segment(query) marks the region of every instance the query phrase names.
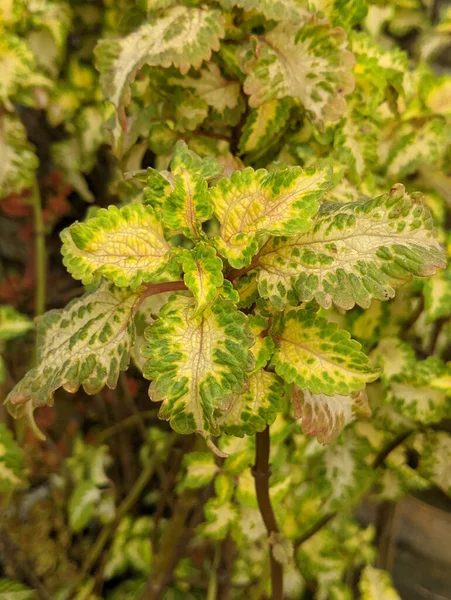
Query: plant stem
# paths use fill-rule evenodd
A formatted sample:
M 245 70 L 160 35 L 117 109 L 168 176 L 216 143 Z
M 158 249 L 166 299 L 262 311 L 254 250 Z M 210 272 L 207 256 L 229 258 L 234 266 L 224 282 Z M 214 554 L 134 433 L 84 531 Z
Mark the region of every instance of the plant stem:
M 67 594 L 67 598 L 72 598 L 77 588 L 83 581 L 97 561 L 110 537 L 112 536 L 120 521 L 132 508 L 138 500 L 154 473 L 156 466 L 161 458 L 159 454 L 154 454 L 144 467 L 129 493 L 118 507 L 114 521 L 104 526 L 94 545 L 90 550 L 83 564 L 79 575 L 73 584 L 71 585 Z M 163 453 L 164 455 L 175 442 L 176 436 L 170 435 Z
M 124 428 L 137 424 L 142 420 L 154 418 L 157 416 L 157 412 L 154 408 L 153 410 L 144 411 L 139 413 L 139 415 L 133 414 L 108 428 L 101 431 L 95 435 L 97 444 L 101 444 L 102 443 L 112 436 L 116 434 Z
M 269 492 L 270 467 L 269 463 L 270 449 L 270 431 L 268 425 L 265 430 L 256 434 L 256 460 L 253 472 L 258 505 L 269 537 L 273 534 L 279 533 L 279 529 L 271 503 Z M 282 564 L 277 561 L 273 555 L 272 548 L 270 551 L 272 600 L 283 600 L 283 569 Z
M 42 213 L 42 204 L 39 185 L 36 179 L 33 186 L 33 210 L 34 222 L 35 244 L 35 283 L 36 287 L 35 294 L 35 315 L 41 315 L 45 312 L 46 294 L 46 259 L 45 236 L 45 231 Z
M 217 600 L 218 582 L 218 570 L 220 562 L 221 556 L 221 546 L 218 542 L 215 547 L 214 556 L 212 564 L 212 568 L 210 577 L 209 582 L 207 594 L 207 600 Z
M 194 529 L 201 521 L 204 505 L 212 491 L 211 486 L 206 488 L 201 496 L 193 490 L 187 490 L 179 499 L 174 509 L 172 517 L 165 530 L 157 558 L 153 569 L 145 588 L 142 600 L 159 600 L 164 592 L 172 577 L 173 572 L 179 562 L 181 555 L 185 552 Z

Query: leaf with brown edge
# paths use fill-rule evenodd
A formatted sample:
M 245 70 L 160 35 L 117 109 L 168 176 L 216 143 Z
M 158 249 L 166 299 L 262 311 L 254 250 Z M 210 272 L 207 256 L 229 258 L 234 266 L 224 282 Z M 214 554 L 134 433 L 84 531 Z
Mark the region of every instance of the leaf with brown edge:
M 337 438 L 345 426 L 357 419 L 368 419 L 371 415 L 371 410 L 368 404 L 368 399 L 365 389 L 347 396 L 337 394 L 330 396 L 323 394 L 314 394 L 307 390 L 302 390 L 294 385 L 292 391 L 291 399 L 294 409 L 294 415 L 296 419 L 301 419 L 301 425 L 303 433 L 316 438 L 322 444 L 327 444 Z

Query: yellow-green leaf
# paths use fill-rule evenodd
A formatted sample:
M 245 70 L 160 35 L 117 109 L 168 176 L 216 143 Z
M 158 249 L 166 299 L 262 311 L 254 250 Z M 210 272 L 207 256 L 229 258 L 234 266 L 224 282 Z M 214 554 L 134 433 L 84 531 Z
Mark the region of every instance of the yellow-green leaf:
M 359 585 L 362 600 L 401 600 L 401 598 L 393 586 L 389 573 L 381 569 L 377 569 L 369 565 L 363 570 Z
M 220 405 L 222 399 L 242 389 L 254 364 L 253 358 L 248 348 L 253 344 L 253 337 L 247 326 L 246 317 L 228 302 L 220 299 L 201 313 L 197 313 L 195 302 L 190 298 L 180 296 L 172 298 L 161 310 L 159 319 L 146 330 L 146 341 L 141 350 L 143 356 L 149 359 L 143 369 L 144 376 L 152 381 L 148 392 L 152 401 L 163 402 L 159 414 L 160 418 L 168 420 L 176 432 L 186 434 L 198 431 L 204 436 L 217 435 L 220 431 L 217 423 L 216 410 Z
M 193 250 L 187 250 L 182 254 L 181 261 L 184 273 L 184 281 L 186 285 L 196 298 L 198 309 L 201 310 L 214 301 L 219 293 L 219 289 L 223 284 L 224 280 L 222 271 L 223 267 L 222 260 L 216 254 L 215 249 L 201 241 Z
M 221 225 L 219 235 L 214 239 L 219 252 L 228 259 L 231 265 L 237 268 L 249 265 L 252 258 L 257 252 L 266 234 L 277 235 L 293 235 L 308 230 L 312 224 L 312 219 L 318 209 L 318 201 L 330 186 L 330 169 L 324 166 L 304 170 L 298 166 L 271 173 L 263 169 L 255 171 L 251 168 L 233 173 L 230 179 L 221 179 L 215 187 L 210 189 L 210 193 L 215 209 L 215 213 Z
M 325 202 L 314 219 L 313 227 L 309 232 L 290 238 L 279 238 L 272 240 L 263 248 L 259 258 L 259 290 L 261 295 L 280 307 L 287 302 L 311 301 L 314 297 L 321 306 L 328 309 L 333 302 L 339 307 L 349 311 L 355 304 L 368 309 L 372 298 L 387 300 L 393 297 L 396 289 L 411 279 L 412 275 L 429 276 L 435 273 L 437 267 L 444 268 L 446 264 L 444 253 L 438 241 L 429 209 L 425 206 L 421 194 L 406 195 L 403 185 L 395 184 L 389 194 L 368 201 L 345 203 Z
M 276 349 L 273 359 L 276 372 L 288 383 L 295 383 L 302 389 L 309 389 L 313 394 L 341 395 L 346 396 L 363 389 L 366 383 L 373 381 L 379 376 L 379 371 L 369 367 L 368 359 L 361 350 L 361 345 L 351 338 L 347 331 L 339 329 L 336 324 L 316 315 L 313 310 L 296 309 L 280 316 L 275 322 L 272 331 L 272 335 L 276 343 Z
M 152 207 L 136 203 L 119 208 L 111 206 L 107 209 L 100 209 L 95 216 L 82 223 L 76 223 L 63 231 L 61 237 L 63 244 L 62 250 L 65 266 L 74 278 L 82 280 L 85 285 L 91 282 L 100 274 L 110 280 L 120 287 L 130 286 L 135 288 L 143 282 L 150 282 L 168 266 L 171 247 L 165 239 L 162 225 Z
M 267 425 L 273 423 L 281 406 L 281 401 L 284 395 L 284 385 L 282 380 L 274 374 L 261 369 L 250 376 L 248 389 L 243 393 L 229 397 L 221 409 L 221 414 L 218 420 L 218 425 L 227 433 L 235 436 L 252 435 L 259 431 L 263 431 Z

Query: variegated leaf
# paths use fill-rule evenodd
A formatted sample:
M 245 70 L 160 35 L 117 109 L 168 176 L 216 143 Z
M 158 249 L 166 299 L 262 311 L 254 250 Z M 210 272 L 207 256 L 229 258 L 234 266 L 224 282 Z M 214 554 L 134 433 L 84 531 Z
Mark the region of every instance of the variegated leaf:
M 137 287 L 143 282 L 150 282 L 169 265 L 171 247 L 165 239 L 162 225 L 152 207 L 134 203 L 118 208 L 112 205 L 107 209 L 100 209 L 95 216 L 82 223 L 75 223 L 60 234 L 63 244 L 62 250 L 65 266 L 75 279 L 81 279 L 85 285 L 91 283 L 96 277 L 101 275 L 111 280 L 120 287 Z
M 223 17 L 219 11 L 207 8 L 187 7 L 178 5 L 168 9 L 163 15 L 148 22 L 129 35 L 118 39 L 101 40 L 96 49 L 97 67 L 101 74 L 101 82 L 105 96 L 119 109 L 127 98 L 129 84 L 133 81 L 136 73 L 144 64 L 167 67 L 173 65 L 185 74 L 191 66 L 199 68 L 203 61 L 210 58 L 212 50 L 219 50 L 219 40 L 224 34 Z
M 327 444 L 337 438 L 345 426 L 357 419 L 369 418 L 371 414 L 366 393 L 364 390 L 345 396 L 338 394 L 331 396 L 323 394 L 314 394 L 307 390 L 302 390 L 294 385 L 291 398 L 294 408 L 295 418 L 300 419 L 303 433 L 316 438 L 321 444 Z
M 392 377 L 387 395 L 387 402 L 404 417 L 411 419 L 421 424 L 428 424 L 436 422 L 450 414 L 451 408 L 451 394 L 449 388 L 442 389 L 432 385 L 434 381 L 446 374 L 446 368 L 444 364 L 433 356 L 423 361 L 412 362 L 410 368 Z
M 345 116 L 339 127 L 334 139 L 334 147 L 336 150 L 340 161 L 348 166 L 349 180 L 355 184 L 359 184 L 368 170 L 373 169 L 378 160 L 377 153 L 377 129 L 373 122 L 368 118 L 361 117 L 356 111 L 349 111 Z
M 251 314 L 248 318 L 248 323 L 256 341 L 251 348 L 251 351 L 255 359 L 255 372 L 265 367 L 269 361 L 274 351 L 275 347 L 273 339 L 268 334 L 270 326 L 270 322 L 268 317 L 265 317 L 260 314 Z
M 240 109 L 241 103 L 241 89 L 239 81 L 226 79 L 222 74 L 217 64 L 213 62 L 208 62 L 196 75 L 170 79 L 168 83 L 192 90 L 198 98 L 204 101 L 220 115 L 225 114 L 227 110 L 233 110 Z
M 262 13 L 267 19 L 279 21 L 291 20 L 297 23 L 304 18 L 309 16 L 305 0 L 220 0 L 221 5 L 228 9 L 230 9 L 235 6 L 239 7 L 247 11 L 256 11 Z
M 377 569 L 369 565 L 363 570 L 359 584 L 359 588 L 362 600 L 401 600 L 401 598 L 393 586 L 389 573 L 381 569 Z
M 35 61 L 32 53 L 25 41 L 13 35 L 8 34 L 7 31 L 2 30 L 0 41 L 0 67 L 2 75 L 0 83 L 0 101 L 7 104 L 17 93 L 21 87 L 27 87 L 35 69 Z
M 38 160 L 32 144 L 28 142 L 25 128 L 21 122 L 16 116 L 9 114 L 4 114 L 0 116 L 0 156 L 2 157 L 0 163 L 0 199 L 8 196 L 13 193 L 20 193 L 23 189 L 31 187 L 35 177 L 35 172 L 38 165 Z
M 353 56 L 346 48 L 347 42 L 344 30 L 340 28 L 332 28 L 327 22 L 319 24 L 313 16 L 311 20 L 299 23 L 282 22 L 269 32 L 256 40 L 255 57 L 244 65 L 247 76 L 244 85 L 244 91 L 250 96 L 249 103 L 253 108 L 276 98 L 280 99 L 289 96 L 299 98 L 312 121 L 321 126 L 325 120 L 335 121 L 342 116 L 346 107 L 345 96 L 353 90 L 354 82 L 352 71 L 354 60 Z
M 15 338 L 22 335 L 31 329 L 33 329 L 33 323 L 29 318 L 19 313 L 11 306 L 0 306 L 0 342 Z
M 187 470 L 185 477 L 183 478 L 182 485 L 183 489 L 187 488 L 191 489 L 195 489 L 207 486 L 215 477 L 220 470 L 217 464 L 216 464 L 214 455 L 210 452 L 191 452 L 184 456 L 183 461 L 184 465 Z
M 427 434 L 424 447 L 422 451 L 419 466 L 419 471 L 421 475 L 433 483 L 446 494 L 451 497 L 451 435 L 446 432 L 431 432 Z
M 241 154 L 253 153 L 267 149 L 285 126 L 288 120 L 290 114 L 291 102 L 288 98 L 282 98 L 269 101 L 250 111 L 242 130 L 239 146 Z
M 0 492 L 8 492 L 26 487 L 25 468 L 24 456 L 20 447 L 14 439 L 10 430 L 2 423 L 0 423 Z
M 185 434 L 197 431 L 206 437 L 220 433 L 214 412 L 219 407 L 221 399 L 242 389 L 254 364 L 253 358 L 248 348 L 253 344 L 253 337 L 247 326 L 247 318 L 228 302 L 220 299 L 202 313 L 197 315 L 195 302 L 190 298 L 180 296 L 172 298 L 161 311 L 159 319 L 146 330 L 146 341 L 141 350 L 143 356 L 149 359 L 143 369 L 144 376 L 152 381 L 148 392 L 152 401 L 163 402 L 159 414 L 160 418 L 168 420 L 175 431 Z
M 315 298 L 322 307 L 329 308 L 333 302 L 339 307 L 349 311 L 356 304 L 368 309 L 372 298 L 383 300 L 393 298 L 396 289 L 411 279 L 412 275 L 429 276 L 435 273 L 437 267 L 444 268 L 446 264 L 443 250 L 438 242 L 429 210 L 425 207 L 421 194 L 408 195 L 401 184 L 395 184 L 389 194 L 370 200 L 345 204 L 325 202 L 316 217 L 311 231 L 292 238 L 279 238 L 272 240 L 263 248 L 259 258 L 259 291 L 262 296 L 271 300 L 275 306 L 280 307 L 287 302 L 309 301 Z
M 209 304 L 215 300 L 224 281 L 222 270 L 223 266 L 221 259 L 217 257 L 215 249 L 201 241 L 193 250 L 185 250 L 181 257 L 181 262 L 184 273 L 184 281 L 189 290 L 192 292 L 197 302 L 198 310 L 202 310 Z
M 437 273 L 425 282 L 424 290 L 425 306 L 428 323 L 451 315 L 451 266 L 449 263 L 446 270 Z
M 134 328 L 132 314 L 140 293 L 118 289 L 103 280 L 96 289 L 73 301 L 64 309 L 50 311 L 37 320 L 38 352 L 37 363 L 13 389 L 6 399 L 8 410 L 16 417 L 27 416 L 33 426 L 33 408 L 47 404 L 52 405 L 54 391 L 61 387 L 70 392 L 76 392 L 81 384 L 88 395 L 98 393 L 105 385 L 111 388 L 115 387 L 121 370 L 125 370 L 128 366 L 130 350 L 134 342 Z
M 284 382 L 273 373 L 261 369 L 250 376 L 248 389 L 243 393 L 232 396 L 225 402 L 218 420 L 218 424 L 226 433 L 236 436 L 251 435 L 264 430 L 266 426 L 273 423 L 281 406 L 281 401 L 284 395 Z
M 341 395 L 346 396 L 363 389 L 366 383 L 373 381 L 379 376 L 379 371 L 369 367 L 368 359 L 362 351 L 359 343 L 352 339 L 347 331 L 339 329 L 336 324 L 316 315 L 313 310 L 298 309 L 279 316 L 274 323 L 271 334 L 277 344 L 273 360 L 276 372 L 288 383 L 295 383 L 302 389 L 309 389 L 313 394 Z
M 264 234 L 281 235 L 292 235 L 309 229 L 312 224 L 312 218 L 318 210 L 318 201 L 330 186 L 330 169 L 326 167 L 304 170 L 299 167 L 293 167 L 269 174 L 264 168 L 255 171 L 251 168 L 233 173 L 230 179 L 222 178 L 210 192 L 216 215 L 221 225 L 219 235 L 215 240 L 219 252 L 226 257 L 232 266 L 237 268 L 248 266 L 264 240 Z
M 440 161 L 451 138 L 451 127 L 444 119 L 436 118 L 428 121 L 420 127 L 408 124 L 398 130 L 393 140 L 387 160 L 387 171 L 390 178 L 402 179 L 418 170 L 422 166 L 431 166 Z

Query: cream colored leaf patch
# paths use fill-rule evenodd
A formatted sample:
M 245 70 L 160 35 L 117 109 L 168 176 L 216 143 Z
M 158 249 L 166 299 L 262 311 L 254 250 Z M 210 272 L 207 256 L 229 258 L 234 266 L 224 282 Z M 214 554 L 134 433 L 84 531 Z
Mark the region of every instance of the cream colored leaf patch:
M 193 299 L 180 296 L 172 298 L 162 309 L 158 320 L 146 330 L 147 343 L 142 346 L 141 351 L 144 357 L 149 359 L 143 369 L 144 376 L 152 381 L 149 390 L 149 397 L 156 402 L 163 402 L 159 414 L 160 419 L 169 420 L 174 430 L 183 434 L 198 432 L 208 439 L 210 435 L 218 435 L 220 431 L 217 421 L 216 412 L 223 398 L 239 391 L 244 387 L 248 374 L 254 366 L 253 358 L 248 348 L 253 344 L 253 337 L 247 325 L 247 318 L 229 302 L 219 299 L 199 314 Z
M 230 179 L 221 179 L 215 187 L 210 190 L 215 212 L 220 224 L 219 236 L 214 239 L 220 253 L 227 258 L 232 266 L 238 268 L 249 265 L 252 257 L 256 254 L 265 234 L 278 235 L 292 235 L 309 229 L 312 224 L 312 219 L 318 209 L 318 202 L 330 186 L 331 170 L 326 167 L 313 168 L 304 170 L 299 167 L 291 167 L 285 170 L 269 173 L 264 168 L 255 171 L 251 168 L 233 173 Z
M 316 438 L 321 444 L 327 444 L 334 440 L 348 424 L 359 418 L 369 418 L 371 414 L 366 393 L 364 390 L 345 396 L 338 394 L 331 396 L 323 394 L 314 394 L 307 390 L 301 390 L 294 385 L 291 399 L 293 404 L 295 417 L 300 420 L 303 433 Z
M 363 389 L 365 384 L 378 378 L 379 370 L 370 368 L 367 357 L 362 351 L 359 343 L 351 339 L 349 333 L 315 314 L 313 310 L 292 310 L 276 319 L 271 332 L 276 344 L 276 350 L 273 357 L 276 373 L 288 383 L 295 383 L 303 390 L 307 389 L 314 394 L 341 395 L 346 396 Z
M 394 297 L 396 289 L 411 279 L 412 275 L 429 276 L 435 273 L 437 267 L 444 268 L 446 264 L 443 249 L 437 240 L 432 218 L 421 194 L 407 195 L 402 185 L 396 184 L 387 195 L 366 201 L 343 204 L 330 202 L 324 203 L 315 218 L 313 226 L 309 232 L 290 238 L 278 238 L 270 241 L 263 249 L 259 257 L 259 290 L 262 297 L 269 298 L 275 306 L 281 307 L 288 302 L 296 303 L 314 299 L 326 309 L 333 303 L 348 311 L 356 304 L 367 309 L 372 299 L 387 300 Z
M 347 43 L 345 31 L 340 28 L 333 28 L 326 22 L 319 23 L 313 16 L 311 20 L 298 23 L 283 22 L 255 41 L 255 58 L 248 61 L 245 65 L 247 76 L 244 85 L 244 92 L 250 96 L 249 103 L 253 108 L 276 98 L 280 99 L 288 96 L 299 98 L 312 121 L 320 127 L 326 120 L 333 121 L 339 119 L 346 110 L 345 96 L 354 90 L 354 79 L 352 71 L 355 57 L 346 49 Z
M 89 292 L 69 304 L 66 308 L 50 311 L 37 320 L 37 336 L 38 350 L 37 365 L 15 386 L 6 399 L 8 410 L 16 417 L 27 416 L 33 425 L 32 415 L 34 408 L 44 405 L 52 405 L 54 391 L 61 387 L 74 394 L 82 385 L 87 394 L 96 394 L 106 385 L 111 388 L 115 387 L 121 370 L 127 370 L 130 350 L 133 345 L 135 333 L 132 315 L 140 293 L 117 289 L 113 284 L 102 281 L 95 291 Z
M 223 17 L 219 11 L 207 8 L 187 7 L 178 5 L 170 8 L 161 16 L 152 19 L 124 38 L 101 40 L 96 49 L 97 67 L 101 74 L 101 82 L 105 96 L 119 109 L 124 102 L 130 85 L 139 69 L 145 64 L 166 67 L 173 65 L 183 73 L 187 72 L 191 66 L 199 68 L 204 60 L 208 60 L 213 50 L 219 50 L 219 40 L 224 34 Z
M 165 239 L 162 225 L 152 207 L 134 203 L 118 208 L 112 205 L 107 209 L 100 209 L 95 216 L 83 223 L 77 223 L 62 231 L 61 236 L 63 243 L 62 251 L 65 265 L 74 278 L 82 280 L 85 285 L 91 282 L 100 274 L 110 280 L 120 287 L 130 286 L 135 288 L 143 282 L 149 282 L 168 266 L 171 247 Z

